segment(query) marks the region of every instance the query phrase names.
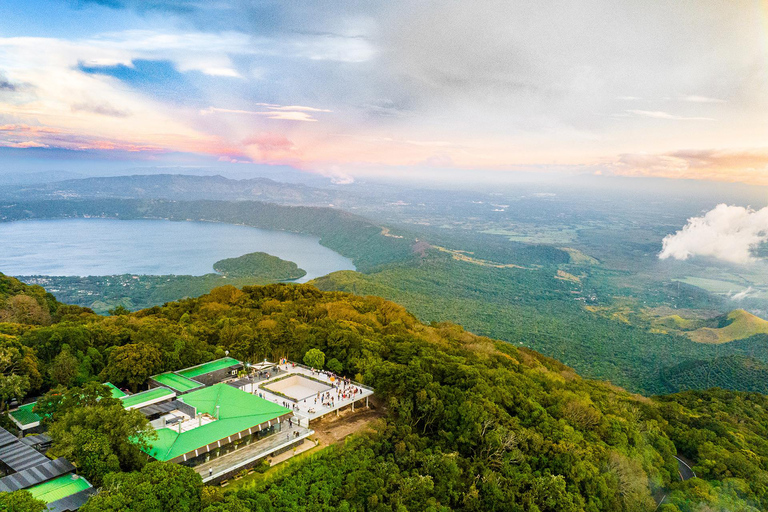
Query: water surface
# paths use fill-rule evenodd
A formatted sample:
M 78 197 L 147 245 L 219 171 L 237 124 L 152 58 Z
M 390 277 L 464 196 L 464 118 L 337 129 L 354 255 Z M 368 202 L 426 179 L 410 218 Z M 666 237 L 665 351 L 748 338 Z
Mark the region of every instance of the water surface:
M 260 251 L 294 262 L 308 273 L 297 282 L 305 282 L 338 270 L 355 270 L 351 260 L 319 244 L 319 237 L 219 223 L 195 222 L 177 222 L 157 220 L 65 219 L 61 220 L 40 220 L 0 223 L 0 272 L 14 276 L 31 275 L 74 276 L 130 274 L 167 275 L 201 275 L 213 272 L 213 264 L 219 260 Z

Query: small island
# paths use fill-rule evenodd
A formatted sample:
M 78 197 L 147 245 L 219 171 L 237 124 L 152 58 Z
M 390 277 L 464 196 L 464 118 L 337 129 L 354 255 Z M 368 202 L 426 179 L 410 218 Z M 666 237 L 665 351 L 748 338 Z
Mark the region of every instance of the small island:
M 306 275 L 306 271 L 293 262 L 281 259 L 263 252 L 257 252 L 218 261 L 212 266 L 217 273 L 211 273 L 200 276 L 184 275 L 144 275 L 132 274 L 82 277 L 76 276 L 20 276 L 21 281 L 46 287 L 61 301 L 93 309 L 96 313 L 105 314 L 117 308 L 128 310 L 138 310 L 173 301 L 205 294 L 217 287 L 231 285 L 238 287 L 296 280 Z
M 220 260 L 213 265 L 214 270 L 230 278 L 243 278 L 264 279 L 272 281 L 286 281 L 299 279 L 306 275 L 306 271 L 298 267 L 296 263 L 262 252 L 254 252 L 237 257 Z

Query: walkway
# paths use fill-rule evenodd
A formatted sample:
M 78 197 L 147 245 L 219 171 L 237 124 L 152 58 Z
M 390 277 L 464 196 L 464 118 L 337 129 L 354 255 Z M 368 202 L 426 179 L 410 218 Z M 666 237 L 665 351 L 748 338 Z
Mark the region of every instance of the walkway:
M 295 424 L 291 427 L 284 423 L 283 430 L 266 438 L 222 456 L 210 460 L 193 468 L 203 478 L 203 482 L 211 481 L 237 470 L 274 452 L 315 434 L 313 430 L 301 427 Z
M 344 399 L 338 398 L 335 390 L 331 391 L 334 398 L 333 406 L 324 406 L 320 403 L 315 404 L 313 399 L 304 400 L 298 403 L 288 402 L 288 407 L 292 409 L 296 415 L 311 421 L 324 416 L 334 411 L 351 405 L 364 406 L 366 399 L 374 394 L 373 390 L 358 383 L 352 382 L 351 386 L 356 387 L 360 390 L 355 396 Z M 250 393 L 261 395 L 266 399 L 281 405 L 287 400 L 283 397 L 274 394 L 260 388 L 259 385 L 291 374 L 304 375 L 327 383 L 330 387 L 339 381 L 332 382 L 326 374 L 317 371 L 313 372 L 308 368 L 297 364 L 294 368 L 292 363 L 279 365 L 279 371 L 268 379 L 257 379 L 241 385 L 240 389 Z M 241 380 L 237 383 L 245 382 Z

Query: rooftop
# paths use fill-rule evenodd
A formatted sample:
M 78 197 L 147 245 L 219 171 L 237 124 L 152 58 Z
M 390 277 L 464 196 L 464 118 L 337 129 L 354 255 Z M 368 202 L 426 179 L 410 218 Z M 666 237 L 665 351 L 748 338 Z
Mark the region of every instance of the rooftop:
M 183 377 L 192 378 L 219 370 L 242 364 L 241 362 L 236 359 L 229 357 L 219 359 L 215 360 L 175 372 Z
M 84 478 L 69 474 L 54 479 L 27 489 L 35 499 L 41 500 L 47 503 L 51 503 L 82 491 L 91 487 L 91 486 Z
M 121 390 L 116 386 L 109 382 L 107 382 L 103 384 L 109 388 L 110 388 L 111 393 L 113 398 L 121 398 L 127 396 L 127 393 L 126 393 Z
M 18 409 L 9 413 L 12 418 L 22 427 L 31 427 L 40 422 L 41 418 L 36 414 L 32 412 L 32 408 L 35 406 L 36 402 L 35 402 L 18 407 Z
M 201 414 L 207 414 L 215 419 L 218 410 L 218 419 L 180 433 L 172 428 L 163 428 L 157 429 L 158 438 L 153 443 L 147 453 L 158 460 L 168 461 L 248 429 L 290 413 L 291 410 L 232 387 L 225 384 L 218 384 L 185 394 L 178 399 L 193 407 Z
M 168 399 L 175 397 L 176 393 L 169 389 L 162 387 L 158 387 L 121 398 L 124 409 L 133 409 L 142 407 Z
M 151 378 L 162 385 L 172 389 L 178 392 L 184 393 L 203 386 L 203 384 L 181 375 L 177 373 L 167 372 L 168 373 L 159 374 L 152 377 Z

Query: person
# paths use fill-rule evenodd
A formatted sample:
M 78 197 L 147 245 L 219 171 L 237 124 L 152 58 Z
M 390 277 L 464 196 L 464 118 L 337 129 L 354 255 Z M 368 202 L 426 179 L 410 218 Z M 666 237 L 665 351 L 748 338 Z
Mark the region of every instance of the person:
M 212 475 L 212 468 L 209 468 L 209 477 L 213 476 Z

